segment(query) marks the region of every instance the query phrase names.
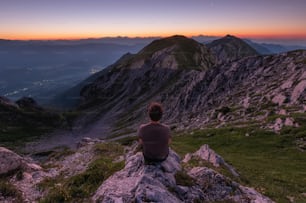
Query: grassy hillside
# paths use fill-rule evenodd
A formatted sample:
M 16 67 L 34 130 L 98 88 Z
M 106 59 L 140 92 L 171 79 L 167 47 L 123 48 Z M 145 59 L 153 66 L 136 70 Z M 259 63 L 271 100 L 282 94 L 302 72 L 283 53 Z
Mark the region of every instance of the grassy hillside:
M 295 129 L 286 128 L 279 134 L 254 128 L 237 128 L 231 127 L 219 129 L 211 129 L 201 130 L 180 134 L 174 137 L 172 147 L 181 155 L 196 151 L 202 144 L 208 144 L 228 162 L 236 168 L 242 176 L 242 183 L 255 188 L 260 192 L 277 202 L 289 202 L 289 198 L 294 198 L 294 202 L 306 202 L 306 152 L 298 146 L 297 140 L 306 139 L 306 126 Z

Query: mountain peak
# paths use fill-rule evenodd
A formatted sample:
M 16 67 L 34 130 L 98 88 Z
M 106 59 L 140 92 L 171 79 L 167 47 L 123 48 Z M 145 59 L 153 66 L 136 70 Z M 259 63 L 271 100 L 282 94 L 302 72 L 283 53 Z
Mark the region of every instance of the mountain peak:
M 152 42 L 141 50 L 140 52 L 134 55 L 134 57 L 129 58 L 125 64 L 121 63 L 120 67 L 131 68 L 142 68 L 145 64 L 149 64 L 153 67 L 167 68 L 174 69 L 191 69 L 204 70 L 209 68 L 214 65 L 214 58 L 209 51 L 205 45 L 201 44 L 194 40 L 181 35 L 176 35 L 169 37 L 160 39 Z
M 232 35 L 227 34 L 225 37 L 215 40 L 207 45 L 207 46 L 210 50 L 217 58 L 219 63 L 237 60 L 244 57 L 253 56 L 259 55 L 259 53 L 253 48 L 248 44 L 241 39 Z
M 228 34 L 224 37 L 227 38 L 238 38 L 232 35 Z
M 151 43 L 142 50 L 141 49 L 140 54 L 144 54 L 149 55 L 155 52 L 163 49 L 169 47 L 176 45 L 181 47 L 179 48 L 183 49 L 188 47 L 190 48 L 194 48 L 194 46 L 198 46 L 200 44 L 194 40 L 181 35 L 175 35 L 173 36 L 156 40 Z

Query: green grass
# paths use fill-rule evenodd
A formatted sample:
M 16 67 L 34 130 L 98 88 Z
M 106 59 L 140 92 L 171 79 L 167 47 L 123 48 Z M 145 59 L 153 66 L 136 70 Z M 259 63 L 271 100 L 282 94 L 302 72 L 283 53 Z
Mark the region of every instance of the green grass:
M 23 169 L 21 168 L 17 168 L 17 169 L 7 172 L 9 173 L 1 174 L 0 177 L 0 197 L 3 197 L 10 200 L 10 202 L 23 202 L 22 195 L 20 191 L 11 183 L 10 184 L 10 180 L 16 173 L 16 180 L 18 180 L 18 181 L 23 179 Z
M 0 118 L 0 140 L 1 146 L 7 147 L 16 150 L 26 143 L 36 140 L 45 135 L 57 129 L 70 129 L 74 120 L 81 115 L 81 112 L 75 111 L 61 112 L 53 110 L 47 110 L 43 111 L 11 108 L 6 108 L 0 105 L 0 114 L 2 114 Z
M 0 180 L 0 195 L 6 198 L 11 198 L 15 200 L 15 202 L 22 202 L 22 196 L 20 192 L 16 189 L 14 185 L 10 184 L 6 178 L 1 177 Z
M 138 141 L 138 137 L 136 136 L 127 136 L 129 137 L 125 137 L 117 140 L 115 141 L 117 142 L 124 146 L 128 146 L 132 145 L 135 141 Z
M 112 132 L 110 136 L 108 136 L 109 139 L 119 137 L 125 135 L 132 134 L 132 133 L 136 134 L 138 132 L 134 129 L 130 128 L 125 128 L 124 130 L 120 131 Z
M 114 163 L 113 161 L 115 158 L 123 153 L 123 148 L 121 145 L 113 143 L 108 143 L 104 144 L 98 144 L 95 149 L 97 156 L 95 160 L 90 164 L 86 171 L 66 179 L 61 176 L 51 179 L 47 179 L 40 183 L 39 187 L 43 190 L 49 189 L 48 194 L 39 202 L 42 203 L 65 202 L 86 202 L 90 197 L 98 188 L 102 183 L 105 180 L 115 172 L 123 168 L 124 166 L 124 162 L 120 162 Z
M 268 122 L 272 122 L 276 121 L 277 118 L 279 118 L 283 120 L 284 120 L 289 116 L 277 114 L 274 114 L 269 116 L 266 118 L 267 123 Z
M 43 135 L 53 130 L 53 127 L 40 127 L 36 126 L 36 127 L 24 125 L 18 126 L 8 126 L 1 124 L 0 125 L 0 140 L 1 146 L 7 147 L 12 149 L 15 150 L 17 149 L 25 143 L 39 138 Z
M 222 129 L 209 129 L 200 131 L 196 131 L 191 134 L 182 134 L 173 138 L 172 147 L 175 150 L 181 155 L 196 151 L 202 144 L 209 144 L 211 148 L 221 155 L 226 161 L 234 166 L 242 176 L 245 184 L 253 187 L 262 193 L 268 196 L 276 202 L 289 202 L 286 196 L 293 196 L 297 202 L 305 202 L 306 198 L 302 197 L 301 193 L 306 192 L 306 153 L 299 150 L 295 143 L 295 136 L 292 134 L 277 135 L 272 132 L 249 128 L 224 128 Z M 249 137 L 244 136 L 249 133 Z
M 176 184 L 182 186 L 184 186 L 191 187 L 196 185 L 196 181 L 191 177 L 183 170 L 179 171 L 177 171 L 177 173 L 175 175 Z
M 59 113 L 47 110 L 43 111 L 43 110 L 30 109 L 10 107 L 8 107 L 0 104 L 0 141 L 1 145 L 11 148 L 18 147 L 26 142 L 34 140 L 38 138 L 42 135 L 47 133 L 57 128 L 62 126 L 65 122 L 64 118 Z

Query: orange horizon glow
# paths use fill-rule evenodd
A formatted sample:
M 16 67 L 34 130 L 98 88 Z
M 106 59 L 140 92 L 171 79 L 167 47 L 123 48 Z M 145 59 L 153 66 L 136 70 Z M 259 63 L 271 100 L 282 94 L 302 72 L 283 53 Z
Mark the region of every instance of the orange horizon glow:
M 164 37 L 179 34 L 189 37 L 201 35 L 208 36 L 221 37 L 230 34 L 241 38 L 272 39 L 306 39 L 306 26 L 305 22 L 306 16 L 306 1 L 281 1 L 277 0 L 261 1 L 253 1 L 237 0 L 233 1 L 223 0 L 206 0 L 176 1 L 172 0 L 164 1 L 159 0 L 153 1 L 132 0 L 130 1 L 116 0 L 108 1 L 94 0 L 88 1 L 63 1 L 59 0 L 47 1 L 37 1 L 33 0 L 25 1 L 21 1 L 11 0 L 2 2 L 0 9 L 0 39 L 21 40 L 69 40 L 123 36 L 132 37 Z
M 36 34 L 31 35 L 29 34 L 18 34 L 4 35 L 0 35 L 0 39 L 11 40 L 72 40 L 89 39 L 106 38 L 125 37 L 134 38 L 138 37 L 143 38 L 160 38 L 167 37 L 175 35 L 183 35 L 187 37 L 191 37 L 203 35 L 204 36 L 219 37 L 223 37 L 229 34 L 241 38 L 265 39 L 306 39 L 306 34 L 300 33 L 302 34 L 276 34 L 270 33 L 258 34 L 248 33 L 228 32 L 216 33 L 212 32 L 202 33 L 181 33 L 163 33 L 159 34 L 155 33 L 149 34 L 151 33 L 139 34 L 110 34 L 106 35 L 100 34 L 72 34 L 74 35 L 68 34 L 57 35 L 49 34 L 42 35 Z

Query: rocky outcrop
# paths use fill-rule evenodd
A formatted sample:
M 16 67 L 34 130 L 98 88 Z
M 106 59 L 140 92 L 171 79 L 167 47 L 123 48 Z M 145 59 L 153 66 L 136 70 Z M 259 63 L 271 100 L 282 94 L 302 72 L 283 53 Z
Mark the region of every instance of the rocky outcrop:
M 12 101 L 5 97 L 1 96 L 0 97 L 0 105 L 8 107 L 17 108 L 18 108 L 18 105 Z
M 191 159 L 195 158 L 199 158 L 208 162 L 212 164 L 213 166 L 218 167 L 223 166 L 229 170 L 232 174 L 233 175 L 237 177 L 239 176 L 238 172 L 236 172 L 236 170 L 226 162 L 225 162 L 223 158 L 219 155 L 206 144 L 199 149 L 199 150 L 192 154 L 190 153 L 186 154 L 184 160 L 183 158 L 182 162 L 186 163 L 190 161 Z
M 20 196 L 18 200 L 10 196 L 19 195 L 10 193 L 9 192 L 9 197 L 3 197 L 0 190 L 0 201 L 7 202 L 21 202 L 21 198 L 25 202 L 33 202 L 36 198 L 41 196 L 41 192 L 38 191 L 35 184 L 41 181 L 46 177 L 45 173 L 42 168 L 34 162 L 29 158 L 22 157 L 18 155 L 12 151 L 2 147 L 0 147 L 0 176 L 5 177 L 11 177 L 7 181 L 6 185 L 13 184 L 9 188 L 13 189 L 19 192 L 21 192 Z
M 15 170 L 21 168 L 22 164 L 22 157 L 21 157 L 15 153 L 5 148 L 1 147 L 0 148 L 0 175 L 6 174 Z
M 191 177 L 195 178 L 197 184 L 203 188 L 204 198 L 204 202 L 214 202 L 221 201 L 234 202 L 263 203 L 270 203 L 274 202 L 267 197 L 262 195 L 252 188 L 246 187 L 239 184 L 230 180 L 226 177 L 209 168 L 205 167 L 196 167 L 191 169 L 188 173 Z
M 2 147 L 0 147 L 0 175 L 4 175 L 8 174 L 12 172 L 17 172 L 15 171 L 19 169 L 22 171 L 35 171 L 42 170 L 42 168 L 29 159 L 22 157 L 10 150 L 6 148 Z
M 125 167 L 108 178 L 102 184 L 96 191 L 91 198 L 94 202 L 116 203 L 135 202 L 162 202 L 177 203 L 184 202 L 188 203 L 199 202 L 232 201 L 230 202 L 269 203 L 273 201 L 262 195 L 255 190 L 251 188 L 243 186 L 222 175 L 211 168 L 203 167 L 182 168 L 179 156 L 171 149 L 167 160 L 161 163 L 156 163 L 148 165 L 144 163 L 143 154 L 139 152 L 135 154 L 131 153 L 133 149 L 128 150 Z M 45 180 L 48 182 L 54 178 L 59 177 L 66 179 L 77 175 L 83 173 L 94 159 L 96 151 L 94 146 L 91 142 L 81 147 L 75 152 L 60 159 L 50 161 L 45 164 L 52 165 L 52 168 L 43 169 L 29 158 L 22 157 L 9 150 L 4 148 L 0 148 L 1 174 L 10 173 L 8 181 L 21 193 L 21 197 L 24 202 L 37 202 L 47 194 L 37 186 Z M 206 145 L 204 145 L 193 155 L 207 160 L 211 160 L 217 166 L 225 163 L 222 158 Z M 5 199 L 0 193 L 0 200 Z M 19 171 L 13 172 L 17 169 L 21 169 Z M 84 139 L 88 141 L 88 138 Z
M 81 173 L 85 171 L 93 160 L 95 156 L 95 150 L 94 145 L 90 142 L 79 148 L 77 152 L 71 153 L 65 152 L 58 152 L 59 154 L 62 153 L 67 155 L 60 158 L 60 156 L 51 159 L 44 164 L 50 166 L 46 168 L 43 168 L 35 162 L 32 158 L 28 157 L 23 157 L 18 155 L 12 151 L 5 148 L 0 147 L 0 176 L 8 176 L 7 182 L 11 184 L 15 189 L 21 193 L 22 202 L 39 202 L 38 200 L 42 199 L 46 194 L 38 185 L 45 180 L 50 180 L 55 178 L 60 175 L 62 179 L 68 178 Z M 0 203 L 2 199 L 0 190 Z M 15 201 L 7 201 L 10 202 L 17 202 Z M 2 198 L 6 199 L 5 197 Z
M 282 128 L 286 126 L 289 127 L 299 127 L 299 124 L 295 122 L 295 120 L 291 117 L 280 118 L 282 117 L 278 118 L 276 118 L 274 122 L 272 124 L 268 125 L 268 128 L 272 129 L 274 132 L 279 133 Z
M 178 155 L 171 151 L 167 160 L 161 164 L 151 165 L 144 165 L 143 155 L 139 153 L 128 158 L 124 169 L 116 173 L 104 182 L 98 189 L 93 197 L 93 200 L 99 202 L 134 202 L 132 201 L 141 202 L 147 201 L 156 202 L 181 202 L 178 198 L 167 189 L 175 185 L 175 178 L 174 176 L 177 171 L 181 169 Z
M 181 185 L 176 174 L 180 173 L 183 170 L 180 165 L 180 160 L 177 154 L 173 151 L 171 151 L 166 161 L 152 165 L 145 165 L 142 154 L 138 153 L 127 158 L 125 168 L 116 173 L 105 181 L 99 188 L 94 195 L 92 199 L 96 202 L 114 203 L 115 202 L 167 202 L 171 203 L 188 202 L 208 202 L 221 201 L 244 202 L 259 202 L 263 203 L 268 202 L 272 202 L 269 198 L 265 197 L 257 192 L 253 189 L 242 186 L 234 182 L 213 170 L 205 167 L 196 167 L 191 169 L 188 173 L 193 180 L 191 185 Z M 207 147 L 205 145 L 201 151 Z
M 22 97 L 22 98 L 16 101 L 16 104 L 21 108 L 27 109 L 38 110 L 43 110 L 43 108 L 37 104 L 37 103 L 33 98 L 29 97 Z

